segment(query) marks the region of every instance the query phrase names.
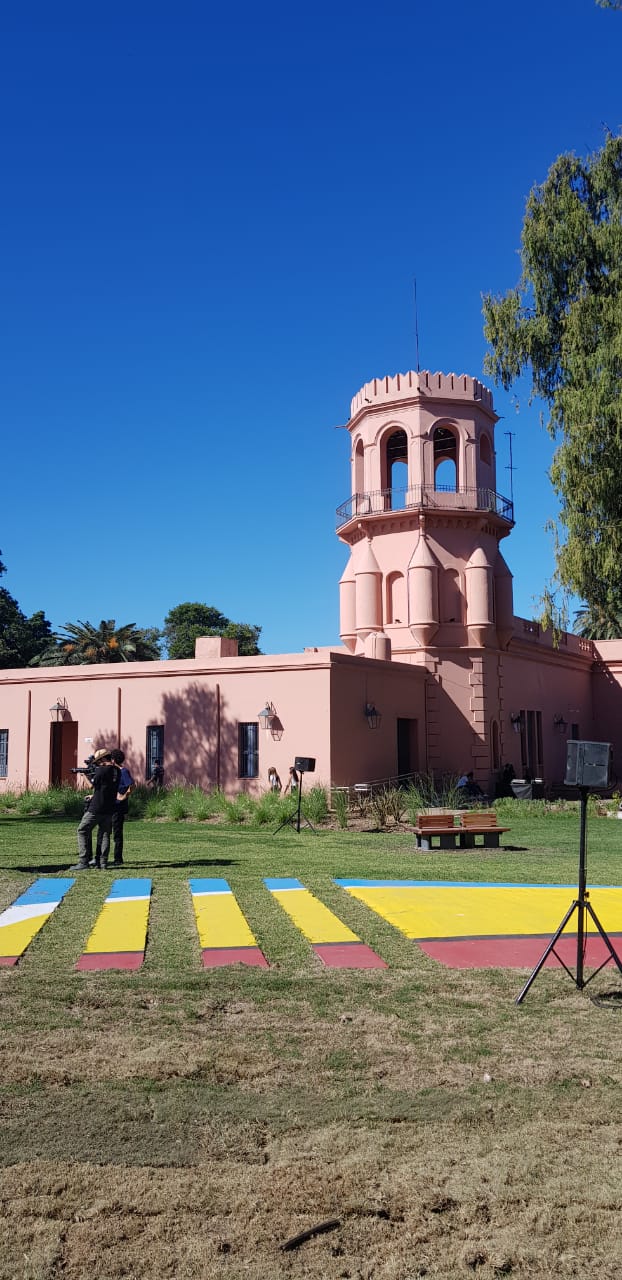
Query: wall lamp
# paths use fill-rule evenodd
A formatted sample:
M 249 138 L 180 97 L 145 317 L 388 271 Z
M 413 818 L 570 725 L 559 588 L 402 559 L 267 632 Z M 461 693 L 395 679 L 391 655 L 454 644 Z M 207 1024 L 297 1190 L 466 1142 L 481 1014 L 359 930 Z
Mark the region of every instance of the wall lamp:
M 563 716 L 561 714 L 553 716 L 553 723 L 555 730 L 564 736 L 568 730 L 568 725 Z
M 364 712 L 368 725 L 370 729 L 376 729 L 380 723 L 382 718 L 381 714 L 377 710 L 374 703 L 367 702 L 365 706 Z
M 66 699 L 58 699 L 53 706 L 49 708 L 52 720 L 58 723 L 64 720 L 65 716 L 68 712 L 68 707 Z
M 520 734 L 523 723 L 523 719 L 522 712 L 518 712 L 510 715 L 510 722 L 513 729 L 515 733 Z
M 268 731 L 276 717 L 276 711 L 273 704 L 269 701 L 267 701 L 264 708 L 258 713 L 258 720 L 261 728 Z

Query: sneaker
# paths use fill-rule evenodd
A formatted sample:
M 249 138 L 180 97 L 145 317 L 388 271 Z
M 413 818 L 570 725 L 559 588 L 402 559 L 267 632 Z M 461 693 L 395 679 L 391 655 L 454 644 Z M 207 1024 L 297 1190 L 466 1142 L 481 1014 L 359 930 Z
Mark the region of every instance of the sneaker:
M 123 865 L 123 858 L 114 858 L 113 863 L 114 866 L 119 866 Z
M 79 862 L 71 866 L 70 866 L 69 870 L 74 871 L 88 870 L 91 864 L 83 862 Z
M 88 865 L 92 868 L 97 866 L 97 861 L 95 857 L 91 858 Z

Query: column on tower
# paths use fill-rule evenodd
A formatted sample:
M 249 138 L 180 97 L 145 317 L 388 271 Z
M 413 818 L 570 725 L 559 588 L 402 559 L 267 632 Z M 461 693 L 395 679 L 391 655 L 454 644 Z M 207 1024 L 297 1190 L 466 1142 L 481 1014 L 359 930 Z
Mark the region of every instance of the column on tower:
M 439 565 L 429 546 L 423 528 L 408 566 L 408 589 L 410 628 L 411 633 L 421 646 L 425 647 L 429 645 L 439 628 L 439 596 L 438 585 Z
M 470 643 L 476 646 L 489 646 L 494 643 L 494 612 L 492 568 L 484 548 L 480 546 L 475 548 L 465 568 L 466 582 L 467 624 Z
M 340 637 L 343 643 L 352 653 L 356 646 L 356 582 L 352 557 L 351 555 L 339 583 L 340 601 Z
M 382 630 L 382 598 L 381 593 L 382 573 L 372 549 L 371 538 L 367 537 L 355 571 L 356 611 L 356 636 L 364 641 L 371 632 Z
M 514 632 L 513 587 L 513 577 L 500 551 L 496 555 L 494 567 L 495 619 L 499 648 L 506 649 Z

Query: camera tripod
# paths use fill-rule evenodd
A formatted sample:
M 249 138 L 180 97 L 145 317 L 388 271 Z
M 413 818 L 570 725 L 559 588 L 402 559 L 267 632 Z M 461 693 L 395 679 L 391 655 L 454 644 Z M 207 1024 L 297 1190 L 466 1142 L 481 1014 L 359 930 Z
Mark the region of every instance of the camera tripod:
M 580 789 L 580 828 L 578 896 L 572 903 L 529 978 L 516 1000 L 516 1005 L 521 1003 L 541 970 L 550 954 L 554 955 L 579 990 L 582 990 L 612 959 L 622 975 L 622 963 L 609 937 L 600 922 L 589 900 L 589 892 L 586 888 L 586 841 L 588 788 L 583 785 Z M 587 979 L 584 975 L 584 968 L 586 937 L 586 927 L 589 918 L 596 927 L 609 953 L 606 958 Z M 576 971 L 574 975 L 555 949 L 557 943 L 576 910 L 577 914 L 577 938 Z
M 302 788 L 304 773 L 300 769 L 300 780 L 298 788 L 298 797 L 297 810 L 284 819 L 275 830 L 272 835 L 276 835 L 285 826 L 292 826 L 299 835 L 302 821 L 317 835 L 317 832 L 307 817 L 301 812 Z

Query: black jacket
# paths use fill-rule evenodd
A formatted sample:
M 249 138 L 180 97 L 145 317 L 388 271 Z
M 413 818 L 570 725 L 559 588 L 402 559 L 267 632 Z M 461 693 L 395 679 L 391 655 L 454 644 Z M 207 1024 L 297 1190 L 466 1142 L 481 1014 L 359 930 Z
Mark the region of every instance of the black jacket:
M 116 765 L 98 765 L 94 772 L 92 782 L 93 794 L 89 807 L 90 814 L 109 815 L 114 814 L 120 771 Z

